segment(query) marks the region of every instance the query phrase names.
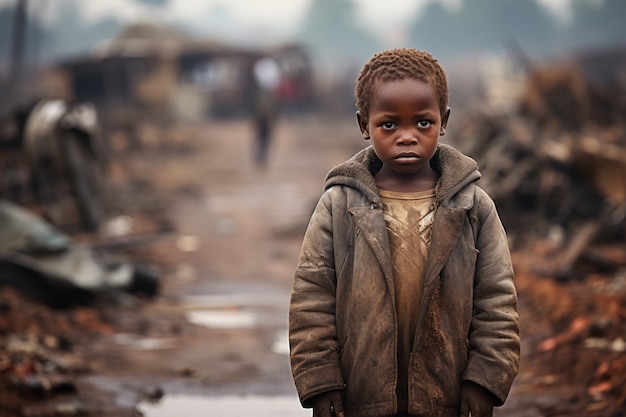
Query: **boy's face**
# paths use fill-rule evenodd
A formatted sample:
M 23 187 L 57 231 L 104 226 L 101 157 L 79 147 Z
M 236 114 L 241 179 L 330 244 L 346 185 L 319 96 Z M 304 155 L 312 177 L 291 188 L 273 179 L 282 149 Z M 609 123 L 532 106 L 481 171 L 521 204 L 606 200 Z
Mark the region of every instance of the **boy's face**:
M 436 150 L 439 136 L 444 134 L 450 110 L 448 108 L 442 116 L 438 97 L 429 83 L 414 79 L 405 79 L 385 82 L 376 82 L 369 109 L 369 118 L 365 119 L 357 112 L 357 117 L 362 134 L 365 139 L 371 139 L 374 150 L 383 163 L 383 170 L 391 170 L 389 174 L 402 176 L 409 175 L 427 175 L 431 168 L 429 162 Z

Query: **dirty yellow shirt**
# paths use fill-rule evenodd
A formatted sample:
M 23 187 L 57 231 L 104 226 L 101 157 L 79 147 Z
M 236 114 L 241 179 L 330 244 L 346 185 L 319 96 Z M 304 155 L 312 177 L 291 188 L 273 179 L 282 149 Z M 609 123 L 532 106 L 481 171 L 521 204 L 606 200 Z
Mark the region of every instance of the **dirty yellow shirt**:
M 397 391 L 399 412 L 406 412 L 408 407 L 408 369 L 410 354 L 412 350 L 421 298 L 423 291 L 423 284 L 427 254 L 430 242 L 434 210 L 434 189 L 415 193 L 402 193 L 379 189 L 390 242 L 395 288 L 395 299 L 398 321 L 398 382 Z

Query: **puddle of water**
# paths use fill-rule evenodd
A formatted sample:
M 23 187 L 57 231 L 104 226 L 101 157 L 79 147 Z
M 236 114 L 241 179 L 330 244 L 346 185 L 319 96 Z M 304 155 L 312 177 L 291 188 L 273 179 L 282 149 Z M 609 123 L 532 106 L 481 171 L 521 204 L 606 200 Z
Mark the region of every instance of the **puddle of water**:
M 248 417 L 252 415 L 259 417 L 311 417 L 311 411 L 302 408 L 296 397 L 292 396 L 279 396 L 275 397 L 257 396 L 204 397 L 185 395 L 170 395 L 162 399 L 159 403 L 153 404 L 143 403 L 139 405 L 139 410 L 147 417 L 170 417 L 174 416 L 197 417 L 205 417 L 209 415 L 236 417 Z
M 290 355 L 289 336 L 288 331 L 284 330 L 277 334 L 271 349 L 275 353 L 285 355 Z
M 182 300 L 184 304 L 187 308 L 231 308 L 235 306 L 277 307 L 286 307 L 289 299 L 289 294 L 253 293 L 234 292 L 232 293 L 200 294 L 186 295 Z
M 113 339 L 117 345 L 127 348 L 141 350 L 165 350 L 174 348 L 177 344 L 177 340 L 173 338 L 149 338 L 137 336 L 129 334 L 117 334 Z
M 256 315 L 250 312 L 242 311 L 198 310 L 194 310 L 186 312 L 186 318 L 191 323 L 211 328 L 250 328 L 256 326 L 258 321 Z
M 192 323 L 210 328 L 239 328 L 280 327 L 286 325 L 287 309 L 287 300 L 288 295 L 272 293 L 238 293 L 195 294 L 182 297 L 187 320 Z

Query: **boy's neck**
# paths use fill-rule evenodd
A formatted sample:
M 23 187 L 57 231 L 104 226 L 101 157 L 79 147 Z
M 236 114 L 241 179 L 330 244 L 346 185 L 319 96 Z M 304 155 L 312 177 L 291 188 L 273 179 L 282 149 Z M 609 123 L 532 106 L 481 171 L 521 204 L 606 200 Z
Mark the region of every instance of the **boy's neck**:
M 407 175 L 398 174 L 390 170 L 386 170 L 384 167 L 374 175 L 376 186 L 380 189 L 396 192 L 411 193 L 426 191 L 435 188 L 439 176 L 437 172 L 431 168 L 425 171 Z

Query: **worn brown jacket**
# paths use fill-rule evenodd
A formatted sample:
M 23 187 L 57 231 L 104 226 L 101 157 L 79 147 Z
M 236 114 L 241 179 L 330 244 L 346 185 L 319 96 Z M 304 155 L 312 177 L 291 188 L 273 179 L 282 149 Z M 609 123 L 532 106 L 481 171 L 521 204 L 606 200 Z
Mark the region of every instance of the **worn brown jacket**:
M 373 176 L 382 164 L 369 146 L 344 163 L 332 169 L 327 176 L 325 192 L 320 199 L 307 229 L 295 274 L 291 299 L 289 323 L 291 358 L 293 377 L 303 406 L 310 407 L 313 396 L 336 389 L 342 390 L 347 417 L 380 417 L 396 414 L 397 350 L 397 329 L 393 277 L 387 230 Z M 520 348 L 516 293 L 507 239 L 492 200 L 475 183 L 481 177 L 474 161 L 447 145 L 440 145 L 431 163 L 441 175 L 436 190 L 436 208 L 417 329 L 409 372 L 409 413 L 420 416 L 458 416 L 461 384 L 465 380 L 473 381 L 492 392 L 500 405 L 505 401 L 518 368 Z

